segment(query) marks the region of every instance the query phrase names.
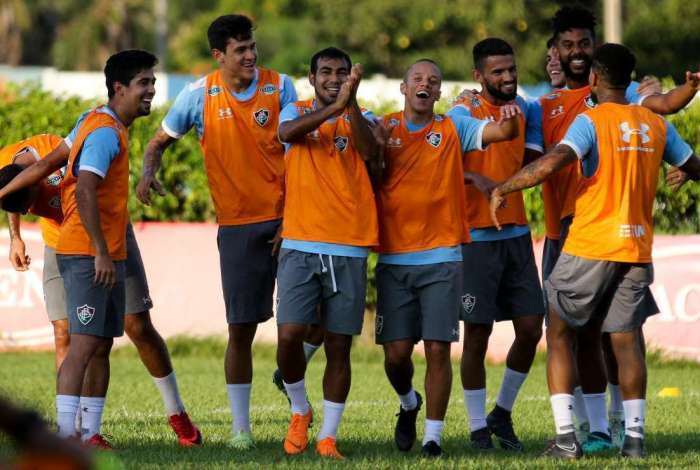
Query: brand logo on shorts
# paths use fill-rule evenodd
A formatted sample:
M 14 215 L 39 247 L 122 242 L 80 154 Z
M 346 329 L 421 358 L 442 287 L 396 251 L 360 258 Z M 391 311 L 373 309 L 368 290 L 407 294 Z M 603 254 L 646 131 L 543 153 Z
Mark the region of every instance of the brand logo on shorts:
M 266 125 L 269 119 L 269 111 L 266 109 L 258 109 L 254 114 L 254 116 L 256 123 L 262 127 Z
M 273 94 L 276 90 L 276 87 L 272 84 L 267 84 L 260 88 L 260 89 L 264 94 L 269 95 Z
M 88 325 L 94 317 L 95 313 L 95 308 L 94 308 L 86 304 L 77 308 L 77 316 L 80 322 L 84 325 Z
M 208 89 L 208 95 L 213 97 L 219 95 L 221 92 L 221 88 L 218 86 L 214 86 Z
M 457 328 L 453 328 L 452 331 L 452 338 L 458 340 L 459 338 L 459 329 Z
M 218 109 L 218 113 L 219 119 L 224 119 L 233 118 L 233 113 L 231 107 L 226 107 L 228 108 L 220 108 Z
M 384 320 L 382 315 L 376 315 L 375 318 L 375 333 L 376 335 L 380 335 L 382 333 L 384 324 Z
M 334 140 L 336 148 L 338 149 L 338 151 L 342 152 L 347 148 L 348 142 L 348 138 L 344 136 L 336 136 Z
M 437 148 L 441 145 L 442 137 L 441 133 L 433 132 L 431 132 L 426 135 L 426 139 L 429 144 L 434 147 Z
M 476 297 L 473 295 L 468 293 L 464 295 L 463 295 L 461 299 L 462 301 L 462 305 L 464 309 L 467 314 L 471 314 L 475 306 L 476 302 Z
M 147 293 L 142 299 L 144 306 L 148 307 L 152 305 L 152 301 L 149 295 Z

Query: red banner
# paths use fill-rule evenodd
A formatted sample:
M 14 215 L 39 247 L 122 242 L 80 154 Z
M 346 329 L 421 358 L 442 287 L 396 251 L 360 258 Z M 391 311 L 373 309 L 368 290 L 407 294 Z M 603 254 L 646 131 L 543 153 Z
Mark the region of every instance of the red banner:
M 147 273 L 154 306 L 152 314 L 155 325 L 164 337 L 181 334 L 192 335 L 225 335 L 227 330 L 222 296 L 216 236 L 217 227 L 213 224 L 143 223 L 134 226 Z M 646 341 L 653 347 L 662 349 L 670 353 L 700 360 L 700 236 L 658 236 L 655 241 L 654 250 L 655 282 L 651 288 L 662 313 L 651 318 L 645 326 Z M 32 261 L 28 272 L 16 272 L 8 261 L 9 239 L 6 229 L 0 233 L 0 348 L 5 350 L 19 348 L 44 348 L 52 346 L 52 331 L 44 309 L 42 289 L 43 245 L 37 225 L 24 225 L 21 233 Z M 506 322 L 495 325 L 488 354 L 492 360 L 500 361 L 504 359 L 513 337 L 512 324 Z M 274 321 L 269 321 L 259 329 L 257 341 L 274 341 L 276 335 Z M 541 243 L 537 243 L 535 248 L 538 261 L 542 248 Z M 458 355 L 461 349 L 455 346 L 452 351 Z

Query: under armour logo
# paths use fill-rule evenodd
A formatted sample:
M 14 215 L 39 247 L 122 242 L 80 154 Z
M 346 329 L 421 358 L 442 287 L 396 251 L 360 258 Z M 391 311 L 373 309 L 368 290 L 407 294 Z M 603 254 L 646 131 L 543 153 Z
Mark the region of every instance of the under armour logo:
M 376 315 L 375 318 L 375 333 L 376 335 L 380 335 L 382 333 L 384 324 L 384 319 L 382 315 Z
M 622 136 L 622 140 L 627 143 L 630 143 L 632 135 L 637 135 L 641 136 L 642 144 L 646 144 L 651 140 L 648 134 L 650 128 L 647 124 L 643 123 L 640 124 L 640 129 L 631 128 L 628 122 L 626 121 L 620 124 L 620 128 L 623 134 Z

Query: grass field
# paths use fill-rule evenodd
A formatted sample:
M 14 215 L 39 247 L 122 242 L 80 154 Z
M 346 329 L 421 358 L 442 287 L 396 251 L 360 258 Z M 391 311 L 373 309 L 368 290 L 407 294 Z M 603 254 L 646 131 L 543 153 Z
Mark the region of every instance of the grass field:
M 411 468 L 562 468 L 700 468 L 700 366 L 692 363 L 663 361 L 656 356 L 650 357 L 648 414 L 646 424 L 648 458 L 640 462 L 631 462 L 611 454 L 567 464 L 538 457 L 553 429 L 545 382 L 543 357 L 539 357 L 522 390 L 514 412 L 515 427 L 526 447 L 526 454 L 514 455 L 499 451 L 487 455 L 477 454 L 469 448 L 466 420 L 458 374 L 458 364 L 454 364 L 455 380 L 442 443 L 447 457 L 437 461 L 420 460 L 418 444 L 410 454 L 401 454 L 393 447 L 393 429 L 398 402 L 384 375 L 380 350 L 372 346 L 358 345 L 353 352 L 353 384 L 339 434 L 339 448 L 348 459 L 341 463 L 322 460 L 311 451 L 299 457 L 285 457 L 281 444 L 289 418 L 288 403 L 270 381 L 275 366 L 273 346 L 256 346 L 252 414 L 257 450 L 247 453 L 237 453 L 226 447 L 231 421 L 223 380 L 223 342 L 219 340 L 199 340 L 175 339 L 169 343 L 184 400 L 190 414 L 204 434 L 204 447 L 197 449 L 180 449 L 166 422 L 160 397 L 132 346 L 114 351 L 112 361 L 112 378 L 102 432 L 113 435 L 112 443 L 119 449 L 117 455 L 127 468 L 290 468 Z M 0 392 L 19 402 L 37 408 L 48 418 L 54 417 L 54 374 L 52 353 L 0 353 Z M 321 421 L 322 396 L 320 384 L 325 358 L 320 352 L 313 360 L 307 376 L 311 401 L 318 413 L 317 424 Z M 488 371 L 489 409 L 493 404 L 503 370 L 503 366 L 489 366 Z M 671 386 L 680 388 L 681 396 L 677 398 L 656 398 L 659 389 Z M 415 387 L 422 391 L 424 361 L 417 360 Z M 0 439 L 0 457 L 7 457 L 10 452 L 8 441 Z M 419 437 L 422 433 L 423 414 L 419 419 Z M 316 423 L 311 433 L 320 428 Z

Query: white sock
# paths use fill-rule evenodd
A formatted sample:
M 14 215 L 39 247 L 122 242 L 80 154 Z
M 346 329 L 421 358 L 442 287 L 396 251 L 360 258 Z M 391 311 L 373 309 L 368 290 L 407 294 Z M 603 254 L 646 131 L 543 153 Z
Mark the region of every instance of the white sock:
M 295 383 L 289 384 L 283 381 L 284 386 L 286 390 L 291 403 L 291 409 L 293 414 L 307 415 L 309 408 L 309 404 L 306 397 L 305 381 L 303 379 Z
M 102 417 L 106 398 L 104 397 L 81 397 L 78 399 L 80 400 L 81 418 L 81 440 L 85 442 L 95 435 L 100 434 Z
M 415 390 L 411 388 L 409 392 L 403 395 L 398 395 L 401 403 L 401 408 L 406 411 L 414 410 L 418 405 L 417 394 L 416 396 Z
M 486 388 L 475 390 L 464 390 L 464 400 L 467 410 L 470 432 L 472 432 L 486 427 Z
M 154 382 L 160 393 L 165 406 L 167 416 L 178 415 L 184 412 L 185 408 L 180 396 L 175 371 L 162 378 L 152 377 Z
M 573 409 L 579 428 L 583 424 L 589 422 L 589 418 L 587 412 L 582 388 L 583 387 L 579 386 L 574 389 L 574 409 Z
M 554 418 L 556 430 L 556 434 L 561 435 L 570 433 L 575 431 L 573 420 L 573 414 L 574 396 L 569 394 L 557 394 L 549 396 Z
M 503 379 L 496 402 L 496 405 L 508 411 L 512 410 L 515 401 L 520 389 L 528 374 L 519 372 L 506 367 L 504 374 Z
M 304 342 L 303 344 L 303 348 L 306 361 L 307 365 L 309 363 L 313 356 L 320 347 L 322 345 L 315 345 L 310 343 Z
M 435 441 L 439 446 L 441 442 L 441 435 L 443 431 L 444 425 L 444 420 L 437 420 L 425 419 L 425 426 L 424 437 L 422 443 L 424 445 L 431 441 Z
M 604 393 L 588 394 L 583 394 L 587 414 L 589 419 L 589 432 L 593 433 L 598 432 L 609 435 L 609 429 L 606 405 L 606 394 Z
M 610 417 L 611 416 L 622 418 L 624 415 L 624 409 L 622 403 L 622 397 L 619 385 L 616 385 L 609 383 L 608 388 L 610 396 L 610 400 L 608 412 Z
M 331 437 L 335 439 L 342 415 L 345 407 L 345 403 L 338 403 L 325 400 L 323 402 L 323 424 L 320 432 L 315 439 L 319 441 L 328 437 Z
M 623 401 L 623 405 L 625 417 L 625 435 L 632 437 L 640 438 L 644 438 L 645 406 L 645 399 L 634 399 L 632 400 L 627 400 Z
M 252 384 L 227 384 L 227 391 L 231 413 L 233 417 L 232 431 L 234 434 L 238 432 L 250 432 L 250 404 L 251 388 Z
M 76 414 L 78 413 L 80 401 L 80 396 L 64 395 L 56 395 L 57 425 L 57 432 L 60 437 L 69 437 L 76 434 L 75 429 Z

